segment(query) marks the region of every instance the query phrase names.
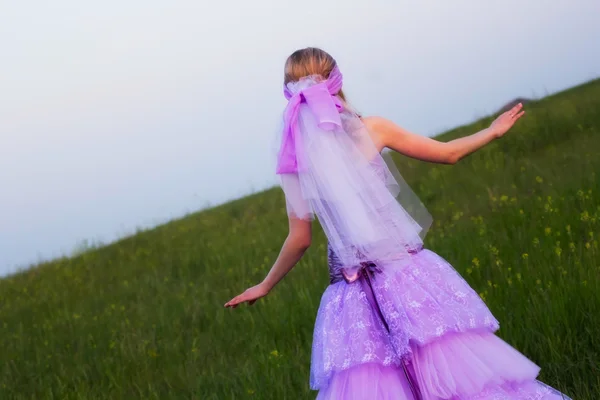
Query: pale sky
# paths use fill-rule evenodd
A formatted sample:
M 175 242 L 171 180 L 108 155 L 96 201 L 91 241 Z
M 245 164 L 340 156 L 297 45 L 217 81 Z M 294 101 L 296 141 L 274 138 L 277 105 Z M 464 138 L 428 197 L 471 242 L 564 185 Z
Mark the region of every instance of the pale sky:
M 82 240 L 109 242 L 142 227 L 149 227 L 204 207 L 275 185 L 273 142 L 285 101 L 281 92 L 284 60 L 292 51 L 305 46 L 321 46 L 335 57 L 345 78 L 344 89 L 353 104 L 365 115 L 379 114 L 418 134 L 431 135 L 490 113 L 516 96 L 539 97 L 600 76 L 600 2 L 596 0 L 508 0 L 402 1 L 380 0 L 301 1 L 261 0 L 248 1 L 148 0 L 85 2 L 72 0 L 42 1 L 0 1 L 0 276 L 39 260 L 67 254 Z

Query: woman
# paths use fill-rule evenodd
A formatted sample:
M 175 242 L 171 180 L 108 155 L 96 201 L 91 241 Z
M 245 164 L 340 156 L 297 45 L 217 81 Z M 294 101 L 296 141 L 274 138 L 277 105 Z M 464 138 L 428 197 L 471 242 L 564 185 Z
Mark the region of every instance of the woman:
M 382 117 L 360 117 L 348 105 L 342 90 L 342 76 L 334 59 L 322 49 L 306 48 L 292 53 L 285 65 L 284 92 L 289 101 L 284 114 L 284 126 L 277 170 L 281 177 L 289 218 L 289 234 L 272 269 L 262 282 L 230 300 L 224 306 L 234 308 L 245 302 L 251 304 L 268 293 L 298 262 L 311 243 L 311 220 L 317 216 L 327 236 L 330 284 L 323 295 L 316 320 L 313 340 L 310 383 L 312 389 L 319 390 L 317 399 L 560 399 L 566 396 L 536 380 L 540 368 L 494 334 L 500 326 L 482 300 L 448 262 L 423 246 L 423 238 L 431 222 L 428 212 L 416 201 L 408 205 L 406 194 L 411 194 L 391 164 L 384 162 L 380 152 L 386 148 L 423 161 L 452 164 L 505 134 L 524 114 L 521 103 L 502 114 L 487 128 L 472 135 L 445 143 L 410 133 Z

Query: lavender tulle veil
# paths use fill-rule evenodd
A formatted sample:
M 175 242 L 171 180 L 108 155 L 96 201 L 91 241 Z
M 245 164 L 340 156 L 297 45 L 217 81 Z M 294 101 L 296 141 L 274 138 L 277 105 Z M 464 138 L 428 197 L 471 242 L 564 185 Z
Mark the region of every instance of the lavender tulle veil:
M 341 88 L 342 76 L 336 66 L 325 81 L 319 76 L 308 76 L 285 85 L 284 92 L 289 101 L 284 113 L 284 121 L 278 154 L 277 169 L 285 196 L 288 215 L 309 221 L 317 217 L 328 239 L 330 245 L 346 270 L 356 270 L 366 261 L 383 264 L 387 261 L 394 261 L 393 265 L 402 265 L 410 260 L 410 254 L 422 247 L 424 237 L 432 222 L 431 216 L 418 198 L 402 178 L 389 154 L 379 153 L 360 117 L 352 110 L 345 107 L 337 94 Z

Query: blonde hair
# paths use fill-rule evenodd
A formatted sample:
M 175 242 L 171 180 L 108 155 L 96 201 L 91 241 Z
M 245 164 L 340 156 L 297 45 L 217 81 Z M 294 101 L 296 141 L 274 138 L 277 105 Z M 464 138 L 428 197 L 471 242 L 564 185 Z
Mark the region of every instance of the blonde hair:
M 286 61 L 284 71 L 284 84 L 291 82 L 297 81 L 303 77 L 313 75 L 319 75 L 326 79 L 328 78 L 331 72 L 337 64 L 334 58 L 328 53 L 321 49 L 313 47 L 306 48 L 297 50 L 290 55 Z M 341 89 L 337 94 L 346 104 L 347 102 L 344 93 Z

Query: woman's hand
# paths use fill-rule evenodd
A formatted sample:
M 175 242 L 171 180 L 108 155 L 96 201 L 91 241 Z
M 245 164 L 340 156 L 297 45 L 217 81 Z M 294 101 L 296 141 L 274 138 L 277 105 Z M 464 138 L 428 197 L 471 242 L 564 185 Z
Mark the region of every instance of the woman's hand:
M 240 304 L 247 301 L 249 305 L 253 305 L 256 301 L 258 299 L 267 295 L 270 290 L 264 282 L 261 283 L 250 288 L 249 288 L 239 295 L 235 297 L 223 305 L 226 307 L 235 308 Z
M 497 138 L 501 137 L 513 126 L 515 122 L 525 114 L 525 111 L 521 110 L 523 106 L 522 103 L 519 103 L 511 109 L 507 111 L 502 114 L 491 123 L 490 127 L 494 133 Z
M 256 300 L 267 295 L 277 284 L 296 264 L 301 258 L 310 245 L 311 239 L 311 222 L 307 220 L 303 220 L 293 217 L 289 217 L 289 233 L 283 245 L 278 257 L 270 271 L 261 283 L 252 287 L 225 303 L 225 307 L 234 308 L 241 303 L 246 302 L 250 305 L 254 304 Z

